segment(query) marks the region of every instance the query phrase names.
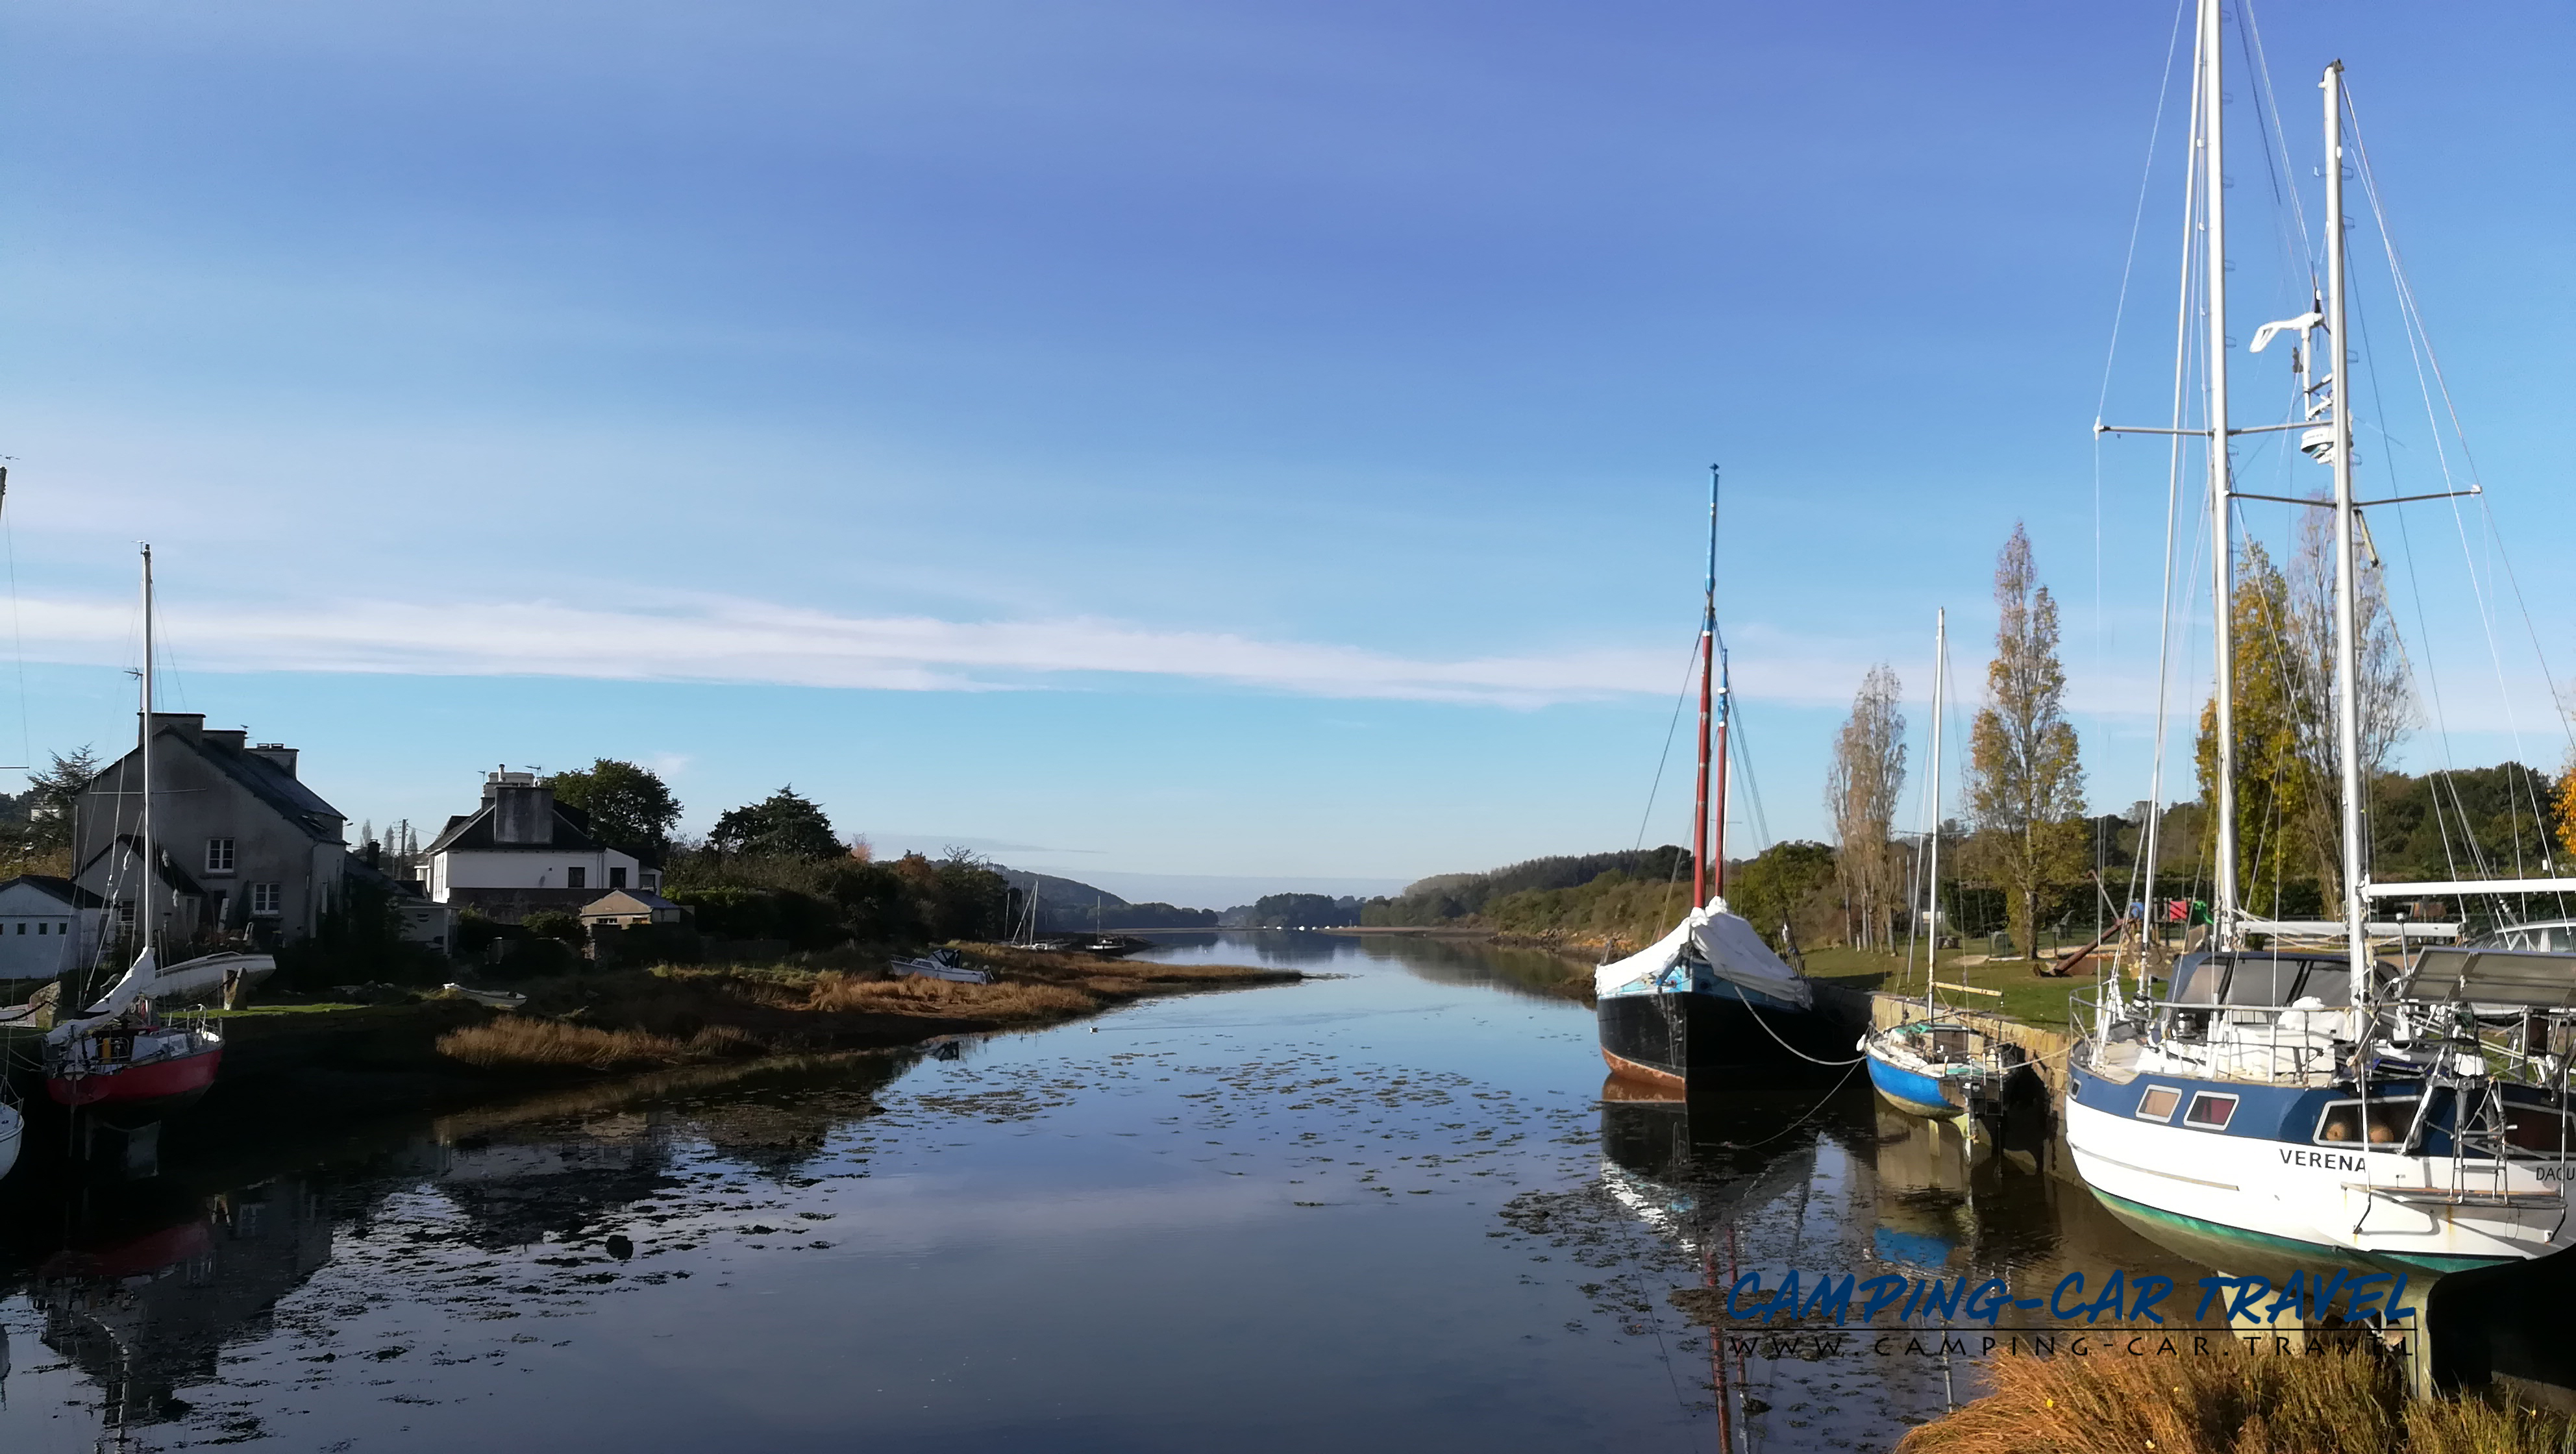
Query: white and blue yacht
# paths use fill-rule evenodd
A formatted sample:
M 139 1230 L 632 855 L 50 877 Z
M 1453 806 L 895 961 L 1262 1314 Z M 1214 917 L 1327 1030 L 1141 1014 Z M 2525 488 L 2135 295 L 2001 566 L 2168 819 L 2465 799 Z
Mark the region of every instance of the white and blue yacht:
M 2324 69 L 2324 286 L 2307 313 L 2256 330 L 2248 352 L 2290 334 L 2298 416 L 2286 424 L 2229 428 L 2220 0 L 2200 0 L 2193 159 L 2197 226 L 2206 428 L 2143 432 L 2201 435 L 2207 449 L 2216 692 L 2213 699 L 2214 917 L 2206 950 L 2185 955 L 2163 977 L 2142 957 L 2133 981 L 2116 971 L 2091 1002 L 2071 1060 L 2063 1130 L 2077 1170 L 2105 1204 L 2126 1218 L 2301 1257 L 2440 1272 L 2531 1258 L 2576 1245 L 2565 1189 L 2576 1159 L 2569 1118 L 2569 1051 L 2576 1046 L 2576 954 L 2422 943 L 2409 921 L 2371 922 L 2371 902 L 2576 889 L 2570 880 L 2373 883 L 2368 866 L 2362 737 L 2359 505 L 2398 507 L 2400 499 L 2356 501 L 2346 338 L 2345 178 L 2368 173 L 2365 160 L 2347 153 L 2341 64 Z M 2242 913 L 2238 891 L 2233 632 L 2236 487 L 2228 463 L 2234 435 L 2295 430 L 2301 452 L 2333 469 L 2330 497 L 2261 496 L 2329 511 L 2334 599 L 2331 678 L 2340 821 L 2339 918 L 2312 922 L 2259 921 Z

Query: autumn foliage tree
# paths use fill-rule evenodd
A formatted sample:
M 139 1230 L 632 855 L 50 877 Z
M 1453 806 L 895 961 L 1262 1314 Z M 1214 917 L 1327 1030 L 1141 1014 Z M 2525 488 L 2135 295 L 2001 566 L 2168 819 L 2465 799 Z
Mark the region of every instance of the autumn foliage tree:
M 2074 881 L 2083 864 L 2083 782 L 2077 734 L 2064 715 L 2065 672 L 2059 658 L 2060 626 L 2054 597 L 2038 580 L 2028 535 L 2019 522 L 1999 555 L 1994 588 L 1999 617 L 1995 658 L 1988 668 L 1987 702 L 1972 722 L 1965 799 L 1978 834 L 1978 854 L 2005 894 L 2010 931 L 2025 953 L 2035 953 L 2038 906 L 2049 891 Z
M 2243 907 L 2259 915 L 2279 917 L 2304 902 L 2311 882 L 2319 905 L 2341 900 L 2340 770 L 2335 735 L 2333 568 L 2329 515 L 2316 509 L 2303 524 L 2297 553 L 2286 573 L 2257 540 L 2239 549 L 2230 617 L 2237 875 Z M 2382 778 L 2418 717 L 2378 571 L 2365 569 L 2357 594 L 2360 773 L 2366 783 Z M 2198 774 L 2214 840 L 2217 779 L 2216 702 L 2205 703 L 2196 750 Z

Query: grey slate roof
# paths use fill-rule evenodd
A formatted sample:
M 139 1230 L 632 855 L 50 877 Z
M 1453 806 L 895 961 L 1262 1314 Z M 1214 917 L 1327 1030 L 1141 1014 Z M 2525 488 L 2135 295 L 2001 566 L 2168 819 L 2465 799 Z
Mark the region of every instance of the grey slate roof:
M 429 855 L 448 851 L 561 853 L 566 851 L 589 852 L 605 846 L 591 834 L 587 812 L 570 805 L 554 802 L 554 839 L 548 844 L 501 843 L 495 839 L 492 824 L 494 806 L 488 803 L 472 814 L 451 817 L 442 832 L 423 851 Z
M 65 878 L 39 874 L 22 874 L 0 882 L 0 892 L 22 883 L 46 893 L 70 906 L 78 908 L 95 908 L 103 906 L 105 901 L 101 896 Z

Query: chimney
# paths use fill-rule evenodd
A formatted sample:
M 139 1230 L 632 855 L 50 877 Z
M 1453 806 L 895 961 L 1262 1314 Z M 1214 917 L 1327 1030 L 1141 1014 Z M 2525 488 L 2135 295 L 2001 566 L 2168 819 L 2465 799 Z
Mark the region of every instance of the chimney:
M 291 777 L 297 776 L 298 750 L 274 742 L 258 744 L 249 749 L 250 755 L 265 759 Z
M 491 805 L 494 840 L 503 845 L 546 846 L 552 843 L 555 813 L 552 788 L 536 782 L 532 773 L 493 773 L 485 788 L 486 801 Z
M 203 713 L 174 713 L 157 711 L 153 714 L 156 730 L 172 731 L 184 740 L 194 742 L 201 737 L 205 718 Z
M 245 751 L 247 747 L 247 729 L 205 729 L 201 734 L 204 741 L 214 746 L 237 752 Z

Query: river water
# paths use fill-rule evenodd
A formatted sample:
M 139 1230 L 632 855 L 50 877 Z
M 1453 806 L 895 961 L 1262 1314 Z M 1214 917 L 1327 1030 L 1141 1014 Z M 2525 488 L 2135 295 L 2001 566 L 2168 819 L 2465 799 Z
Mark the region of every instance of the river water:
M 1842 1346 L 1720 1343 L 1682 1307 L 1747 1271 L 1995 1277 L 2043 1294 L 2068 1270 L 2202 1275 L 2105 1216 L 2079 1187 L 1890 1116 L 1841 1068 L 1774 1077 L 1689 1104 L 1607 1098 L 1588 1009 L 1537 989 L 1553 972 L 1535 956 L 1435 941 L 1278 932 L 1172 937 L 1151 958 L 1285 965 L 1330 979 L 1143 1003 L 1086 1023 L 912 1053 L 690 1074 L 323 1134 L 180 1120 L 122 1177 L 32 1166 L 0 1186 L 0 1448 L 13 1453 L 248 1443 L 289 1450 L 1267 1450 L 1880 1449 L 1975 1388 L 1977 1342 L 1865 1336 Z

